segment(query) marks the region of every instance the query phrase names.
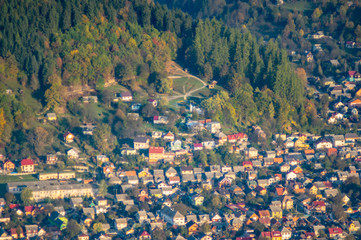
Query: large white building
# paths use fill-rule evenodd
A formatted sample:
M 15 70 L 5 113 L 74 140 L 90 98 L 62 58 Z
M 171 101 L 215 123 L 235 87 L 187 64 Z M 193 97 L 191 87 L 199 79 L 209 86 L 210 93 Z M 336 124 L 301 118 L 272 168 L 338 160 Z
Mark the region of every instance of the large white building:
M 30 188 L 33 193 L 33 200 L 37 202 L 41 202 L 48 198 L 53 199 L 60 199 L 74 197 L 86 196 L 90 197 L 95 195 L 96 189 L 90 184 L 76 184 L 65 181 L 60 182 L 56 180 L 49 180 L 47 181 L 43 181 L 21 182 L 13 182 L 7 184 L 7 191 L 16 194 L 20 193 L 25 188 Z

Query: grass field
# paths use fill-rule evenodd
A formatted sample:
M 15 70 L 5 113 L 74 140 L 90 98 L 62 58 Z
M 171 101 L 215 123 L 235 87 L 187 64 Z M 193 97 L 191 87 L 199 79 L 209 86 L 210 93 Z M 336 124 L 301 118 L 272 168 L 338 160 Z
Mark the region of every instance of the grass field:
M 208 98 L 211 94 L 212 89 L 211 91 L 210 89 L 206 87 L 207 88 L 204 88 L 192 94 L 193 97 L 206 98 Z
M 185 77 L 180 77 L 182 78 L 174 78 L 173 81 L 173 90 L 178 92 L 182 94 L 184 93 L 183 88 L 184 85 L 184 90 L 187 92 L 191 91 L 191 90 L 199 88 L 203 86 L 203 84 L 199 81 L 197 79 Z
M 33 175 L 27 175 L 15 176 L 7 175 L 3 175 L 1 176 L 0 177 L 0 184 L 11 182 L 24 181 L 38 181 L 38 179 Z

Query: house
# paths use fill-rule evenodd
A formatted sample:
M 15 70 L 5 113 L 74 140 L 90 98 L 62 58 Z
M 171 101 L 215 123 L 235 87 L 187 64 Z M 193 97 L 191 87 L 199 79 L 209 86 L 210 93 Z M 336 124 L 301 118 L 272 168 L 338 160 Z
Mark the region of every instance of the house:
M 21 171 L 24 173 L 32 173 L 36 170 L 35 169 L 33 160 L 29 159 L 23 159 L 21 162 Z
M 312 37 L 310 38 L 316 39 L 320 39 L 325 37 L 324 33 L 322 32 L 324 31 L 319 31 L 314 34 L 310 35 Z
M 188 232 L 188 235 L 191 235 L 199 231 L 200 228 L 199 225 L 192 220 L 186 224 L 186 228 Z
M 122 92 L 120 95 L 120 97 L 121 101 L 125 102 L 129 102 L 133 101 L 133 97 L 131 93 L 129 92 Z
M 46 116 L 48 121 L 56 121 L 57 119 L 56 114 L 54 113 L 47 113 L 47 115 Z
M 70 159 L 78 159 L 79 157 L 79 151 L 77 149 L 73 148 L 67 151 L 67 157 Z
M 354 107 L 355 108 L 360 108 L 361 106 L 361 100 L 359 99 L 354 99 L 356 100 L 351 100 L 348 105 L 349 105 L 350 108 Z
M 314 57 L 312 53 L 311 52 L 307 52 L 306 55 L 306 61 L 309 63 L 314 61 Z
M 223 132 L 219 132 L 217 133 L 216 133 L 214 137 L 215 137 L 216 141 L 217 146 L 218 145 L 223 145 L 226 141 L 227 143 L 227 134 L 226 136 Z
M 175 210 L 169 207 L 165 206 L 161 209 L 160 214 L 163 220 L 172 225 L 178 226 L 182 226 L 185 225 L 185 218 L 182 214 Z
M 292 231 L 289 229 L 285 227 L 283 227 L 282 231 L 281 229 L 282 240 L 287 240 L 292 238 Z
M 248 140 L 248 136 L 246 134 L 242 133 L 239 133 L 235 134 L 227 135 L 228 142 L 232 143 L 243 142 L 247 142 Z
M 114 222 L 114 228 L 118 230 L 119 231 L 127 227 L 128 225 L 127 218 L 117 218 L 119 219 L 115 219 Z
M 3 164 L 3 169 L 8 172 L 13 172 L 13 171 L 15 168 L 15 164 L 12 162 L 8 160 Z
M 134 149 L 138 150 L 141 149 L 148 149 L 149 147 L 149 139 L 145 137 L 136 137 L 133 142 L 134 144 Z
M 326 211 L 326 205 L 324 201 L 313 201 L 311 206 L 311 210 L 315 212 L 321 213 L 325 213 Z
M 199 193 L 192 193 L 189 197 L 193 206 L 202 206 L 203 204 L 204 198 L 203 196 L 198 194 Z
M 63 136 L 66 143 L 72 143 L 74 141 L 74 137 L 75 137 L 72 133 L 68 132 L 63 135 L 65 136 Z
M 141 210 L 143 211 L 138 211 L 138 213 L 136 213 L 136 218 L 137 220 L 140 224 L 146 221 L 147 222 L 149 221 L 147 213 L 145 210 Z
M 161 138 L 163 134 L 162 133 L 161 131 L 153 131 L 152 134 L 152 138 L 157 139 Z
M 355 233 L 359 231 L 361 227 L 360 222 L 358 221 L 351 221 L 348 225 L 348 229 L 350 233 Z
M 361 74 L 356 71 L 348 71 L 348 81 L 354 82 L 355 81 L 361 81 Z
M 172 167 L 170 167 L 165 173 L 166 177 L 171 178 L 169 177 L 174 177 L 178 175 L 177 171 Z
M 206 124 L 206 129 L 212 133 L 214 134 L 220 132 L 221 128 L 221 124 L 218 122 L 211 122 Z
M 148 151 L 149 157 L 149 161 L 150 163 L 154 163 L 164 158 L 164 148 L 162 147 L 150 147 Z
M 39 229 L 38 225 L 25 225 L 25 230 L 26 236 L 27 238 L 31 238 L 36 236 L 38 235 L 38 231 Z
M 157 107 L 158 103 L 158 101 L 154 99 L 148 99 L 148 103 L 154 106 L 155 107 Z
M 282 209 L 284 209 L 288 210 L 293 209 L 293 206 L 294 202 L 291 196 L 283 196 L 281 203 L 282 203 Z
M 169 121 L 167 116 L 154 116 L 153 119 L 153 124 L 168 124 Z
M 274 205 L 270 205 L 271 215 L 272 218 L 281 219 L 282 219 L 282 208 L 279 206 Z
M 174 140 L 176 141 L 173 141 L 169 143 L 170 145 L 171 152 L 172 151 L 177 151 L 182 149 L 182 141 L 178 140 Z
M 97 126 L 91 123 L 85 123 L 87 124 L 80 125 L 80 127 L 82 130 L 83 135 L 93 135 L 93 131 L 96 127 Z
M 359 136 L 355 133 L 346 133 L 345 136 L 345 144 L 347 145 L 351 145 L 352 147 L 359 138 Z
M 331 141 L 324 139 L 320 139 L 316 141 L 315 140 L 314 144 L 313 144 L 316 149 L 325 149 L 332 148 L 333 146 Z
M 142 105 L 139 103 L 135 103 L 131 105 L 131 107 L 132 111 L 139 111 Z
M 96 96 L 83 96 L 82 99 L 83 103 L 97 103 L 98 101 L 98 97 Z
M 46 157 L 46 164 L 51 165 L 57 164 L 56 163 L 58 159 L 58 157 L 54 154 L 48 154 Z
M 89 240 L 89 236 L 87 234 L 81 233 L 82 234 L 78 235 L 78 240 Z
M 297 174 L 292 171 L 287 174 L 286 175 L 286 180 L 290 181 L 291 180 L 295 180 L 297 178 Z
M 193 145 L 193 149 L 194 151 L 198 151 L 203 149 L 203 144 L 201 143 L 194 143 Z
M 216 146 L 215 141 L 206 141 L 202 142 L 202 144 L 204 148 L 205 149 L 206 149 L 210 150 L 215 148 Z
M 335 135 L 332 137 L 332 141 L 333 145 L 335 148 L 339 147 L 343 147 L 345 144 L 345 139 L 344 135 Z
M 23 238 L 25 237 L 23 231 L 24 230 L 20 227 L 21 228 L 11 228 L 10 231 L 12 238 L 16 239 Z
M 282 240 L 282 235 L 280 231 L 272 231 L 271 234 L 271 239 L 274 240 Z
M 138 239 L 140 240 L 151 239 L 151 235 L 146 231 L 144 231 L 139 235 Z
M 343 231 L 341 228 L 330 228 L 328 229 L 329 235 L 330 238 L 334 238 L 338 237 L 338 238 L 342 237 Z
M 163 139 L 167 141 L 174 141 L 175 136 L 174 135 L 173 133 L 169 131 L 168 133 L 163 136 Z
M 256 148 L 252 147 L 250 148 L 246 151 L 246 155 L 251 159 L 256 159 L 258 156 L 258 150 Z

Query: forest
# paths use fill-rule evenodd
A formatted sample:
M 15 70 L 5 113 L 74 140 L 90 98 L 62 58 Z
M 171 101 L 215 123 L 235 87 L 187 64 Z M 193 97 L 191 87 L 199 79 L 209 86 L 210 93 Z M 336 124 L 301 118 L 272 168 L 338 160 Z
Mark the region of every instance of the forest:
M 74 115 L 74 99 L 67 99 L 64 93 L 67 87 L 76 86 L 87 86 L 94 89 L 100 96 L 107 82 L 116 81 L 136 92 L 140 87 L 149 92 L 164 92 L 163 79 L 167 62 L 174 60 L 205 80 L 216 80 L 223 89 L 201 103 L 205 109 L 207 116 L 240 130 L 245 129 L 254 124 L 261 124 L 269 132 L 277 131 L 288 132 L 295 128 L 317 131 L 320 125 L 315 115 L 315 105 L 305 99 L 305 74 L 303 69 L 297 69 L 289 62 L 286 51 L 281 48 L 282 43 L 279 38 L 266 40 L 254 36 L 247 27 L 228 26 L 215 18 L 197 19 L 178 9 L 173 10 L 164 5 L 143 0 L 110 0 L 105 2 L 98 0 L 53 0 L 45 1 L 5 0 L 0 3 L 0 81 L 1 85 L 0 108 L 0 134 L 3 143 L 24 142 L 29 133 L 34 133 L 37 127 L 34 121 L 40 114 L 61 109 Z M 115 134 L 126 125 L 114 122 L 111 131 Z M 62 128 L 49 130 L 45 135 L 49 138 Z M 15 93 L 12 98 L 7 97 L 5 91 L 10 87 Z M 38 129 L 31 141 L 39 141 L 41 134 Z

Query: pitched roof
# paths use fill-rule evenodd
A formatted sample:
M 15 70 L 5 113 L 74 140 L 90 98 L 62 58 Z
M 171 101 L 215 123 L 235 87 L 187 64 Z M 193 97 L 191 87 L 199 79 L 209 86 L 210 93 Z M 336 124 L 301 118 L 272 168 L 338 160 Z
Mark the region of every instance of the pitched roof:
M 152 154 L 159 154 L 164 153 L 164 148 L 162 147 L 150 147 L 149 149 L 149 153 Z
M 21 161 L 21 165 L 23 166 L 30 165 L 34 165 L 34 164 L 33 160 L 29 159 L 24 159 Z

